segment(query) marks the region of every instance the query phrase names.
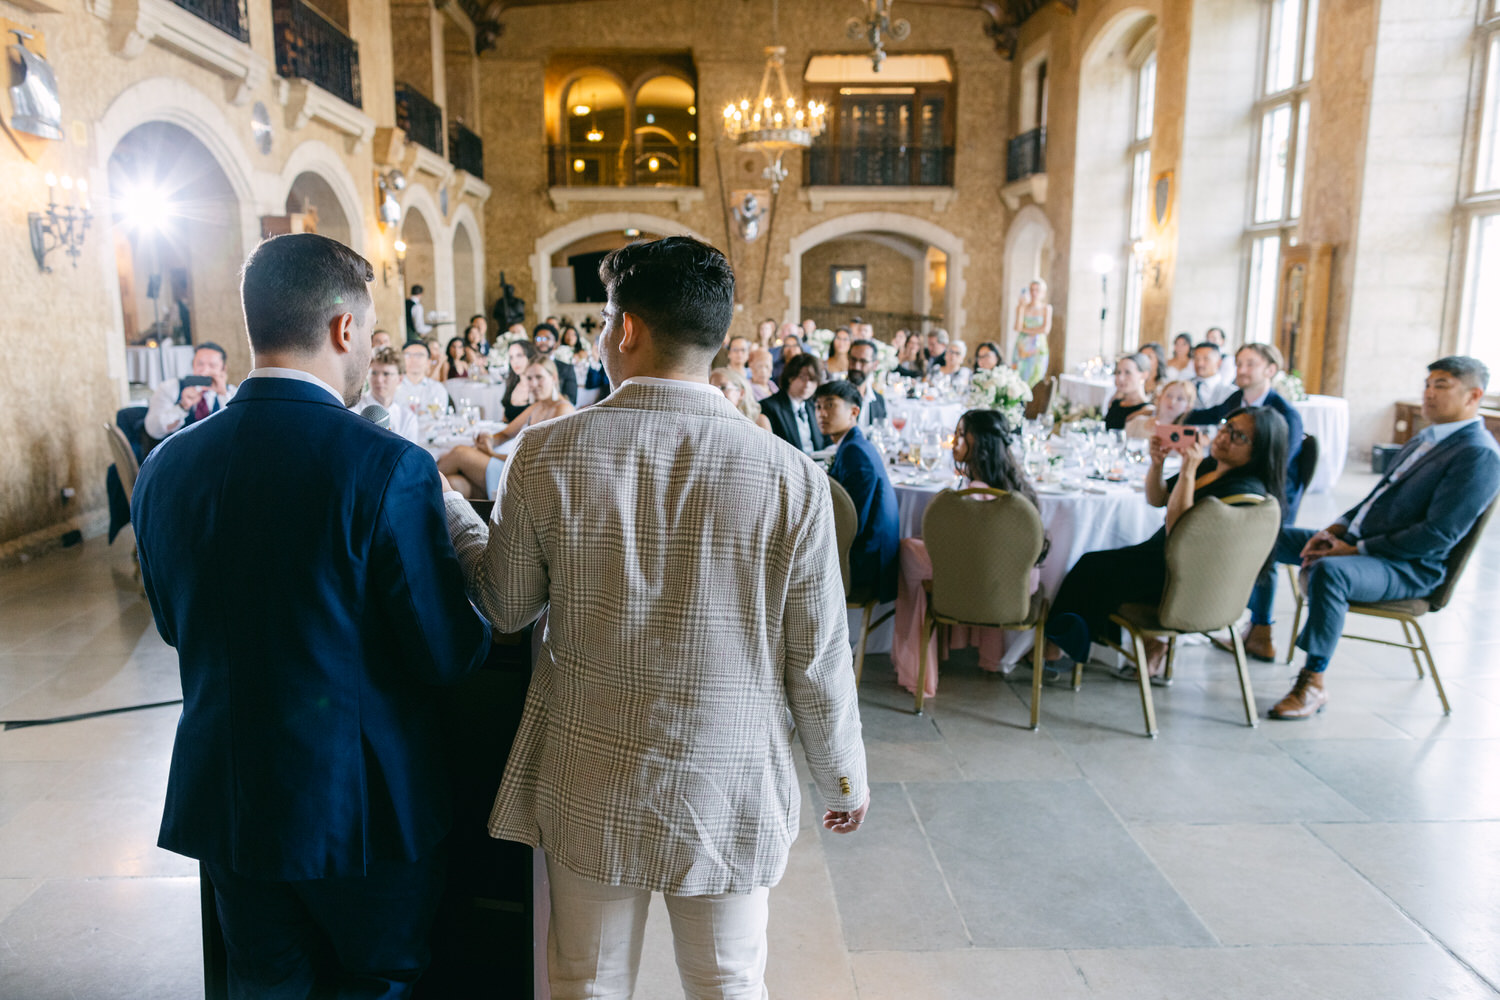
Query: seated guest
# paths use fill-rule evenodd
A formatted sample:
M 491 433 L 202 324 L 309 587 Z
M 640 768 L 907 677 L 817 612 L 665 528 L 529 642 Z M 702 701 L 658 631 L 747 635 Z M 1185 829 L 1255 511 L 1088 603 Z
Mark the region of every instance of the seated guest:
M 438 470 L 447 477 L 452 488 L 472 499 L 495 497 L 504 465 L 504 456 L 496 450 L 500 444 L 515 437 L 529 426 L 575 412 L 573 404 L 561 396 L 558 386 L 558 366 L 550 359 L 539 357 L 530 363 L 524 376 L 532 403 L 520 414 L 494 435 L 478 434 L 474 446 L 459 445 L 438 460 Z
M 1222 353 L 1226 346 L 1226 341 L 1224 332 L 1221 328 L 1215 327 L 1210 327 L 1205 333 L 1204 340 L 1217 346 Z
M 987 341 L 979 343 L 975 353 L 975 371 L 983 371 L 994 370 L 1000 366 L 1002 357 L 1001 349 L 997 343 Z
M 771 375 L 772 380 L 779 384 L 784 380 L 784 371 L 786 363 L 799 354 L 805 353 L 801 339 L 795 335 L 791 335 L 782 339 Z
M 1303 423 L 1300 413 L 1270 386 L 1282 365 L 1280 353 L 1272 344 L 1250 343 L 1241 347 L 1235 356 L 1235 381 L 1238 389 L 1217 406 L 1194 409 L 1183 421 L 1189 425 L 1218 424 L 1235 410 L 1246 407 L 1268 406 L 1280 413 L 1287 424 L 1287 467 L 1284 473 L 1285 500 L 1282 511 L 1284 525 L 1294 523 L 1304 488 L 1297 467 L 1303 436 Z
M 550 360 L 558 344 L 558 327 L 554 324 L 545 322 L 536 326 L 533 331 L 532 341 L 539 355 Z M 577 377 L 570 365 L 554 365 L 557 373 L 558 387 L 561 395 L 567 398 L 569 402 L 576 405 L 577 399 Z
M 426 376 L 432 367 L 431 356 L 426 345 L 420 341 L 413 341 L 406 344 L 402 352 L 405 373 L 405 377 L 398 388 L 398 399 L 420 420 L 433 419 L 445 412 L 449 405 L 449 396 L 440 382 Z
M 757 348 L 751 352 L 749 360 L 750 377 L 749 382 L 753 397 L 757 402 L 776 392 L 778 387 L 772 377 L 775 364 L 772 353 L 768 350 Z
M 372 405 L 378 405 L 388 412 L 390 420 L 388 429 L 414 443 L 421 443 L 417 417 L 408 406 L 400 405 L 397 401 L 397 392 L 402 376 L 402 358 L 389 346 L 375 353 L 371 360 L 368 379 L 370 388 L 351 409 L 358 413 Z
M 808 318 L 801 322 L 802 335 L 800 339 L 804 343 L 810 340 L 817 328 L 816 320 Z
M 438 379 L 443 382 L 452 379 L 465 379 L 469 377 L 469 365 L 465 352 L 465 339 L 456 336 L 450 339 L 445 352 L 445 356 L 439 370 Z
M 793 357 L 786 364 L 778 392 L 761 401 L 761 409 L 775 434 L 806 453 L 823 450 L 829 443 L 819 428 L 812 398 L 822 379 L 821 363 L 817 357 L 804 352 Z
M 848 354 L 853 338 L 849 327 L 841 326 L 834 333 L 833 339 L 830 344 L 828 358 L 824 365 L 825 378 L 830 379 L 844 378 L 849 371 Z
M 227 355 L 223 348 L 212 342 L 205 342 L 197 346 L 193 355 L 192 375 L 213 380 L 208 386 L 183 386 L 180 379 L 167 379 L 158 385 L 149 404 L 143 430 L 151 437 L 161 439 L 218 411 L 233 398 L 238 386 L 227 384 Z
M 372 352 L 385 348 L 393 348 L 391 336 L 388 331 L 381 329 L 377 329 L 373 331 L 371 338 Z
M 943 364 L 937 369 L 943 374 L 951 376 L 957 376 L 968 371 L 963 364 L 967 355 L 967 345 L 962 339 L 953 339 L 947 348 Z
M 1167 356 L 1164 346 L 1155 342 L 1150 342 L 1140 346 L 1138 353 L 1146 359 L 1148 363 L 1146 368 L 1145 391 L 1147 397 L 1153 396 L 1161 384 L 1167 380 L 1163 373 L 1165 369 Z
M 759 404 L 751 392 L 751 384 L 730 367 L 714 368 L 710 374 L 709 383 L 720 390 L 728 401 L 740 412 L 766 431 L 771 431 L 771 424 L 761 412 Z
M 1269 711 L 1270 718 L 1296 720 L 1318 713 L 1327 702 L 1323 675 L 1338 643 L 1349 603 L 1421 598 L 1433 593 L 1443 581 L 1448 555 L 1500 492 L 1500 449 L 1477 413 L 1488 384 L 1489 369 L 1474 357 L 1446 357 L 1429 365 L 1422 402 L 1422 417 L 1428 424 L 1390 461 L 1387 472 L 1366 497 L 1327 528 L 1317 531 L 1283 527 L 1273 554 L 1275 561 L 1304 567 L 1307 621 L 1295 644 L 1307 653 L 1292 691 Z M 1250 637 L 1255 640 L 1257 658 L 1275 659 L 1270 632 L 1275 580 L 1271 574 L 1252 591 Z
M 912 334 L 904 342 L 897 355 L 898 364 L 895 370 L 899 375 L 906 378 L 919 379 L 924 378 L 926 371 L 925 362 L 923 358 L 923 342 L 920 336 Z
M 957 471 L 966 479 L 965 488 L 995 488 L 1019 495 L 1036 507 L 1038 498 L 1016 463 L 1011 447 L 1011 436 L 1003 417 L 998 411 L 979 409 L 967 411 L 960 419 L 954 434 L 953 458 Z M 932 563 L 922 539 L 903 539 L 900 544 L 900 578 L 896 602 L 891 656 L 900 685 L 914 693 L 919 670 L 921 625 L 928 605 L 923 581 L 932 579 Z M 999 669 L 1003 650 L 1003 631 L 990 628 L 953 626 L 950 631 L 949 648 L 961 648 L 970 644 L 978 647 L 980 668 L 991 671 Z M 929 640 L 928 660 L 929 664 L 925 696 L 930 697 L 936 693 L 938 659 L 935 633 Z M 1039 584 L 1040 573 L 1034 568 L 1031 583 L 1033 592 Z M 1050 541 L 1045 540 L 1038 566 L 1046 557 Z
M 1165 380 L 1169 381 L 1190 379 L 1194 377 L 1194 370 L 1192 354 L 1193 344 L 1190 334 L 1180 333 L 1173 338 L 1172 353 L 1162 370 Z
M 750 378 L 748 367 L 751 346 L 748 338 L 736 335 L 730 338 L 726 350 L 726 366 L 732 369 L 748 382 Z
M 861 396 L 860 426 L 867 427 L 886 419 L 888 414 L 886 402 L 876 384 L 876 343 L 869 339 L 860 339 L 852 343 L 849 350 L 849 381 L 859 389 Z
M 469 324 L 464 334 L 465 343 L 476 351 L 481 357 L 489 354 L 490 347 L 487 337 L 487 317 L 477 314 L 471 317 Z
M 910 335 L 906 329 L 902 328 L 895 331 L 891 341 L 892 348 L 899 357 Z
M 1104 418 L 1104 428 L 1111 430 L 1124 430 L 1128 418 L 1150 405 L 1145 385 L 1147 374 L 1152 362 L 1148 352 L 1121 356 L 1115 363 L 1114 377 L 1116 391 L 1110 402 Z
M 1125 603 L 1158 604 L 1165 586 L 1165 541 L 1180 517 L 1200 499 L 1254 493 L 1281 501 L 1287 448 L 1287 423 L 1270 407 L 1243 408 L 1230 414 L 1212 442 L 1211 458 L 1205 459 L 1202 442 L 1196 439 L 1182 447 L 1182 472 L 1163 483 L 1163 466 L 1166 455 L 1160 440 L 1152 437 L 1145 495 L 1152 506 L 1166 506 L 1165 527 L 1145 542 L 1130 547 L 1084 554 L 1066 575 L 1051 609 L 1045 633 L 1050 640 L 1044 656 L 1051 663 L 1064 653 L 1078 663 L 1088 660 L 1091 643 L 1115 632 L 1109 616 Z M 1168 644 L 1153 638 L 1145 641 L 1149 676 L 1160 677 Z M 1135 668 L 1127 666 L 1117 676 L 1134 680 Z
M 941 328 L 935 328 L 926 335 L 925 371 L 930 373 L 942 367 L 946 360 L 946 354 L 950 338 L 948 332 Z
M 1127 438 L 1150 439 L 1159 425 L 1181 424 L 1195 405 L 1195 394 L 1191 383 L 1180 380 L 1166 382 L 1158 391 L 1154 404 L 1136 413 L 1126 421 L 1125 428 Z
M 884 602 L 894 600 L 897 590 L 899 531 L 899 516 L 895 492 L 880 454 L 857 427 L 861 401 L 858 390 L 843 379 L 819 385 L 814 395 L 818 423 L 823 434 L 838 445 L 828 474 L 848 491 L 857 514 L 857 527 L 848 558 L 852 594 Z
M 507 424 L 522 413 L 531 402 L 524 379 L 524 374 L 528 367 L 540 356 L 535 347 L 529 340 L 511 341 L 506 350 L 506 357 L 508 372 L 502 395 L 503 417 Z
M 1197 401 L 1194 408 L 1211 408 L 1225 402 L 1235 391 L 1236 366 L 1224 366 L 1220 347 L 1206 341 L 1194 347 L 1192 354 L 1193 373 L 1191 381 L 1197 395 Z

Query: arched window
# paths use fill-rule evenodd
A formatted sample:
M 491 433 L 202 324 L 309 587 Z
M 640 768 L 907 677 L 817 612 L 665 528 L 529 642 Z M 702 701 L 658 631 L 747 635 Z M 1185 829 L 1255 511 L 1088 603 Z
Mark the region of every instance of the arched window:
M 641 62 L 641 56 L 621 57 L 618 66 L 610 64 L 583 67 L 570 75 L 555 93 L 558 104 L 554 113 L 556 125 L 549 180 L 552 186 L 594 187 L 695 185 L 697 181 L 697 112 L 695 87 L 688 75 Z
M 1486 0 L 1481 22 L 1476 56 L 1483 68 L 1479 113 L 1480 125 L 1467 198 L 1461 209 L 1468 217 L 1467 222 L 1464 289 L 1457 350 L 1479 358 L 1495 371 L 1500 369 L 1500 0 Z M 1497 384 L 1492 378 L 1491 389 Z
M 1154 126 L 1157 57 L 1153 34 L 1148 36 L 1134 54 L 1139 63 L 1134 72 L 1135 93 L 1132 138 L 1127 154 L 1130 183 L 1128 238 L 1132 251 L 1127 255 L 1128 267 L 1125 289 L 1125 304 L 1120 346 L 1123 351 L 1132 351 L 1139 345 L 1144 253 L 1134 252 L 1145 241 L 1149 226 L 1149 208 L 1152 185 L 1150 144 Z

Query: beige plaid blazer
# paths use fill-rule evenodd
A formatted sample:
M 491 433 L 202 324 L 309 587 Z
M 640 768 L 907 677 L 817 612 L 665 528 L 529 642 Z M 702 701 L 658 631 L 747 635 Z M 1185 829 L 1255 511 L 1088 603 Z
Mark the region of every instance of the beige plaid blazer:
M 800 452 L 748 421 L 721 396 L 670 382 L 628 383 L 593 407 L 526 429 L 506 466 L 490 527 L 453 493 L 447 500 L 450 528 L 475 601 L 499 631 L 516 631 L 547 609 L 547 623 L 517 736 L 489 822 L 491 835 L 541 847 L 576 874 L 600 882 L 682 894 L 738 892 L 778 882 L 797 831 L 799 801 L 786 714 L 789 707 L 819 791 L 829 809 L 857 809 L 866 796 L 866 770 L 827 476 Z

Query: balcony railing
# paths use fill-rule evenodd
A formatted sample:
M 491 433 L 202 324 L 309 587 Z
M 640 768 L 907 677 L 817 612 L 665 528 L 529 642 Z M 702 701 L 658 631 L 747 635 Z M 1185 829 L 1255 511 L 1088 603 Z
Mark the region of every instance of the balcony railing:
M 240 42 L 249 42 L 248 19 L 245 0 L 172 0 L 176 5 L 226 33 Z
M 288 79 L 303 79 L 316 85 L 356 107 L 362 106 L 359 69 L 358 46 L 340 27 L 302 0 L 272 0 L 277 74 Z
M 457 121 L 452 121 L 449 130 L 449 159 L 455 168 L 466 172 L 478 179 L 483 180 L 483 142 L 481 137 Z
M 632 143 L 624 147 L 598 144 L 549 145 L 549 186 L 556 187 L 666 187 L 696 186 L 698 182 L 698 150 L 696 146 L 680 146 L 664 143 Z
M 408 139 L 415 142 L 440 155 L 444 155 L 442 109 L 410 84 L 398 83 L 395 88 L 396 124 L 405 131 Z
M 953 147 L 920 147 L 905 145 L 814 145 L 806 155 L 806 184 L 813 185 L 875 186 L 953 186 Z
M 1008 142 L 1006 179 L 1007 183 L 1017 181 L 1033 175 L 1045 173 L 1046 128 L 1038 127 L 1015 137 Z

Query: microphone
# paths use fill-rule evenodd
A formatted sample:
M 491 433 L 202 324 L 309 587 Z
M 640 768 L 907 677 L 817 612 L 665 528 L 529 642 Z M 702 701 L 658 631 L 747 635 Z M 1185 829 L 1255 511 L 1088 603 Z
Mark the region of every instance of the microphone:
M 360 416 L 387 430 L 391 430 L 391 415 L 386 408 L 377 404 L 372 404 L 363 408 L 360 412 Z

